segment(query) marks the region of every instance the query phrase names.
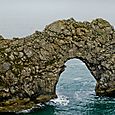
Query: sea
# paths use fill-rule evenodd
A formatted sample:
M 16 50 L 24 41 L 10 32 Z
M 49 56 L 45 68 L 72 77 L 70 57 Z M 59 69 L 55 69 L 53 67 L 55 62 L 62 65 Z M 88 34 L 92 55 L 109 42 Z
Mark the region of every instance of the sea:
M 114 27 L 115 23 L 115 0 L 0 0 L 0 35 L 8 39 L 10 39 L 14 37 L 23 37 L 33 33 L 35 30 L 41 31 L 43 30 L 45 26 L 59 19 L 67 19 L 73 17 L 75 20 L 80 21 L 90 21 L 96 18 L 102 18 L 108 20 Z M 86 66 L 83 62 L 77 59 L 70 59 L 65 63 L 66 67 L 64 72 L 61 74 L 58 82 L 56 87 L 56 91 L 58 98 L 54 99 L 51 100 L 43 105 L 42 105 L 41 109 L 37 109 L 37 108 L 30 112 L 29 110 L 25 110 L 21 115 L 115 115 L 115 98 L 106 97 L 102 97 L 96 96 L 95 91 L 96 81 Z

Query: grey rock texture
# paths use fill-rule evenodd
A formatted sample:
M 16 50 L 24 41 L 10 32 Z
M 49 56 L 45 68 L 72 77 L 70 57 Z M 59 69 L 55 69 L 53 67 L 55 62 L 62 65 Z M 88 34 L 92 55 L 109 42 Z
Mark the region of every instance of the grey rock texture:
M 77 22 L 73 18 L 66 20 L 60 20 L 53 23 L 45 27 L 42 33 L 37 31 L 33 34 L 24 38 L 3 39 L 0 35 L 0 112 L 7 111 L 14 111 L 14 112 L 30 108 L 34 106 L 38 103 L 43 103 L 57 97 L 56 94 L 56 85 L 58 81 L 60 75 L 64 70 L 65 66 L 64 65 L 65 62 L 70 59 L 75 58 L 82 60 L 86 65 L 96 80 L 97 82 L 95 90 L 97 95 L 102 96 L 115 96 L 115 31 L 113 27 L 106 21 L 102 19 L 97 19 L 90 22 Z

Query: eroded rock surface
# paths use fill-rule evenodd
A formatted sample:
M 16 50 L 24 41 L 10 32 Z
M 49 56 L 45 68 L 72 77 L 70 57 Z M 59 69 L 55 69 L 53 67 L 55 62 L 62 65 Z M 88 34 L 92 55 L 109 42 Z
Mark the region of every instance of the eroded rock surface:
M 71 18 L 67 20 L 60 20 L 53 23 L 49 25 L 41 32 L 37 31 L 33 34 L 24 38 L 4 39 L 0 35 L 0 111 L 18 111 L 30 108 L 34 106 L 38 103 L 49 101 L 51 99 L 56 97 L 56 85 L 58 81 L 60 73 L 64 70 L 65 67 L 64 64 L 67 60 L 73 58 L 77 58 L 81 60 L 85 63 L 97 82 L 96 87 L 96 94 L 100 96 L 115 96 L 115 31 L 113 27 L 106 21 L 102 19 L 97 19 L 90 22 L 78 22 Z

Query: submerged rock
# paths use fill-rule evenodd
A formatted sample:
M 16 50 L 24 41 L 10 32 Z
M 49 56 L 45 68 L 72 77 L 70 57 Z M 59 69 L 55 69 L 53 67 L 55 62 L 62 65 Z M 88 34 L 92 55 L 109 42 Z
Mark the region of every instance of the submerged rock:
M 12 112 L 16 112 L 31 108 L 37 104 L 46 102 L 53 98 L 56 98 L 56 85 L 58 81 L 60 75 L 64 70 L 65 67 L 64 64 L 67 60 L 73 58 L 77 58 L 81 60 L 85 63 L 97 82 L 95 91 L 97 95 L 102 96 L 115 96 L 115 31 L 111 25 L 106 21 L 102 19 L 97 19 L 90 22 L 76 22 L 73 18 L 66 20 L 60 20 L 53 23 L 47 26 L 42 33 L 37 31 L 33 34 L 24 38 L 19 39 L 1 39 L 0 35 L 0 112 L 8 111 Z

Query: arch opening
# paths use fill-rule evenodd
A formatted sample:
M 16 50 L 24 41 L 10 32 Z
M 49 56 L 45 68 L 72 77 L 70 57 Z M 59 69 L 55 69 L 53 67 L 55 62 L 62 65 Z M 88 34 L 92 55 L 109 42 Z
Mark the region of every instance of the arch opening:
M 88 92 L 90 96 L 90 94 L 93 95 L 91 94 L 95 95 L 95 90 L 94 90 L 96 85 L 96 81 L 95 79 L 88 68 L 87 67 L 85 63 L 79 59 L 75 58 L 74 58 L 72 59 L 71 59 L 65 62 L 65 69 L 60 75 L 59 81 L 58 82 L 56 86 L 57 95 L 59 96 L 60 95 L 68 95 L 69 97 L 73 97 L 75 95 L 80 95 L 80 91 L 81 93 L 85 93 L 85 91 L 88 95 Z

